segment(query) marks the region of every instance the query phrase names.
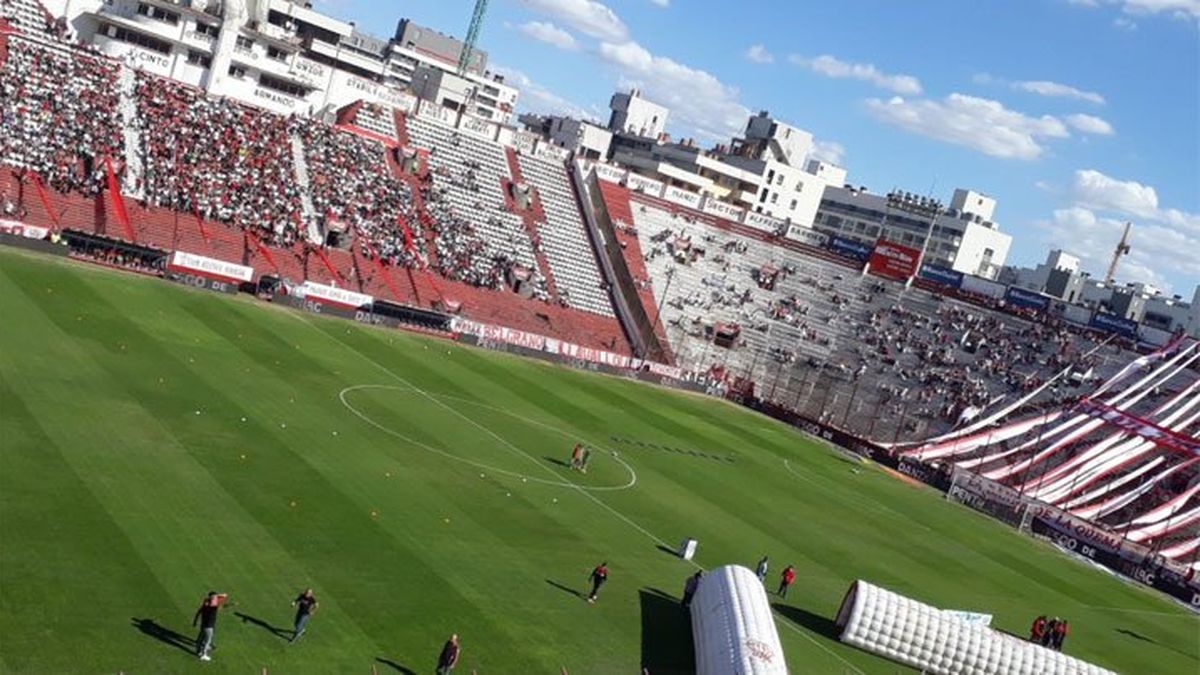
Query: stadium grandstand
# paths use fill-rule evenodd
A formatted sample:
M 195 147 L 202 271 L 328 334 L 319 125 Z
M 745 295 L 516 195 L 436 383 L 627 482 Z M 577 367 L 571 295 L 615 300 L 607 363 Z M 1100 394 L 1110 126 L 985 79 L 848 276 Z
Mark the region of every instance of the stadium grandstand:
M 918 247 L 879 239 L 867 244 L 749 206 L 670 183 L 672 168 L 658 163 L 652 172 L 583 154 L 510 124 L 511 102 L 469 111 L 380 79 L 375 94 L 307 90 L 286 105 L 213 89 L 145 66 L 114 38 L 84 40 L 33 0 L 6 0 L 0 26 L 0 193 L 4 221 L 71 245 L 72 256 L 155 276 L 167 276 L 180 255 L 244 271 L 242 290 L 279 303 L 308 294 L 346 295 L 350 312 L 403 311 L 405 328 L 475 343 L 699 392 L 740 403 L 943 490 L 950 498 L 1054 542 L 1070 536 L 1109 547 L 1112 559 L 1086 556 L 1128 577 L 1150 568 L 1179 588 L 1192 589 L 1200 564 L 1200 341 L 1177 326 L 1156 327 L 1012 286 L 955 268 L 953 251 L 933 266 Z M 754 161 L 783 164 L 805 184 L 847 190 L 801 170 L 802 157 Z M 502 86 L 480 68 L 457 76 Z

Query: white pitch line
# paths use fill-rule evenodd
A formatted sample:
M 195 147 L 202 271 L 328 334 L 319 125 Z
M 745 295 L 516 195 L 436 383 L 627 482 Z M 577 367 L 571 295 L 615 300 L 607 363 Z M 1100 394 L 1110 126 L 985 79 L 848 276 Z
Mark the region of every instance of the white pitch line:
M 613 459 L 625 467 L 630 476 L 629 482 L 618 486 L 582 486 L 569 481 L 559 480 L 552 481 L 507 470 L 459 456 L 409 437 L 379 422 L 357 409 L 347 399 L 347 393 L 357 390 L 374 388 L 398 391 L 415 391 L 415 389 L 397 387 L 390 385 L 376 385 L 367 384 L 345 387 L 338 395 L 342 405 L 361 419 L 379 430 L 403 441 L 438 455 L 499 474 L 529 480 L 541 484 L 562 487 L 578 487 L 585 490 L 604 491 L 626 490 L 633 487 L 637 481 L 637 474 L 630 465 L 614 454 Z M 541 424 L 532 420 L 523 420 L 535 424 Z M 513 415 L 514 418 L 523 419 L 517 415 Z M 480 404 L 486 408 L 491 407 Z
M 439 400 L 364 353 L 355 349 L 341 340 L 317 328 L 308 318 L 304 316 L 303 320 L 310 325 L 313 329 L 358 355 L 395 379 L 451 412 L 526 458 L 544 470 L 553 474 L 553 471 L 513 444 L 486 427 Z M 670 550 L 670 544 L 647 530 L 588 491 L 575 484 L 571 483 L 581 494 L 655 542 Z M 788 620 L 784 620 L 783 625 L 805 638 L 820 649 L 843 663 L 858 675 L 866 675 L 863 671 L 804 631 L 800 629 Z M 704 570 L 705 568 L 693 560 L 689 561 L 697 569 Z M 773 608 L 774 614 L 779 612 Z

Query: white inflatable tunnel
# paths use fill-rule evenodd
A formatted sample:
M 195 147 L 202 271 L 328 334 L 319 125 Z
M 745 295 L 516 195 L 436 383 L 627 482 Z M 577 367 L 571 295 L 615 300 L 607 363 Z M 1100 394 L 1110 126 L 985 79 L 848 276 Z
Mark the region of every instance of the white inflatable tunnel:
M 842 641 L 862 649 L 934 674 L 977 675 L 1112 675 L 1110 671 L 979 624 L 967 623 L 936 608 L 859 580 L 853 583 L 843 601 L 837 617 Z
M 744 567 L 729 565 L 706 571 L 691 604 L 691 617 L 698 675 L 788 675 L 785 660 L 769 602 L 762 584 L 752 571 Z

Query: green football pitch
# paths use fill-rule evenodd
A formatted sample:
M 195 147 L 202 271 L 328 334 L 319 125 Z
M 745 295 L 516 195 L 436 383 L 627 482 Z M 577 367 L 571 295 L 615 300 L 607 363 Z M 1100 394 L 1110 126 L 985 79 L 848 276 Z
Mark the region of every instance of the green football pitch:
M 831 620 L 849 583 L 859 577 L 944 608 L 992 613 L 995 626 L 1021 635 L 1036 614 L 1061 615 L 1073 625 L 1065 652 L 1126 673 L 1196 673 L 1200 668 L 1200 620 L 1172 602 L 1081 565 L 994 522 L 811 441 L 782 425 L 719 401 L 553 366 L 431 338 L 329 319 L 74 263 L 0 250 L 0 670 L 25 673 L 102 672 L 360 673 L 431 672 L 442 643 L 452 631 L 463 639 L 459 673 L 675 673 L 692 669 L 689 618 L 677 605 L 684 579 L 695 568 L 668 551 L 687 535 L 700 541 L 696 562 L 707 567 L 771 557 L 771 586 L 784 565 L 795 564 L 799 578 L 786 599 L 771 596 L 788 664 L 793 673 L 899 673 L 900 666 L 838 643 Z M 215 660 L 202 664 L 191 654 L 192 613 L 209 588 L 232 594 L 217 626 Z M 288 645 L 292 598 L 310 585 L 321 603 L 305 637 Z M 611 577 L 594 606 L 582 600 L 589 569 L 605 560 Z M 586 475 L 565 466 L 577 439 L 597 448 Z

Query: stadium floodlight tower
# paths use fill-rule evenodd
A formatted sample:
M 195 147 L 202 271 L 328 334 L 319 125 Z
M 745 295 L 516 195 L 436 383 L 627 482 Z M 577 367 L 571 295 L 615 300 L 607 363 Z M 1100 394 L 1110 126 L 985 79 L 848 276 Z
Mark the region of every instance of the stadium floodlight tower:
M 476 0 L 471 20 L 460 55 L 457 71 L 459 76 L 464 76 L 469 66 L 482 27 L 488 4 L 488 0 Z
M 944 207 L 940 200 L 930 197 L 925 197 L 906 192 L 893 191 L 887 194 L 887 205 L 889 209 L 893 209 L 923 218 L 928 219 L 929 223 L 917 261 L 917 269 L 905 281 L 905 288 L 911 287 L 914 276 L 919 273 L 920 266 L 923 262 L 938 218 L 945 212 Z

